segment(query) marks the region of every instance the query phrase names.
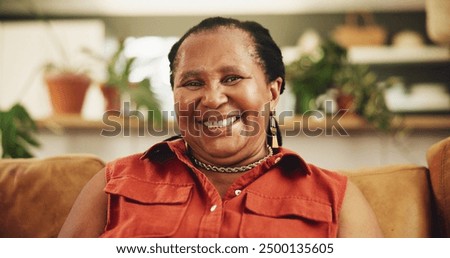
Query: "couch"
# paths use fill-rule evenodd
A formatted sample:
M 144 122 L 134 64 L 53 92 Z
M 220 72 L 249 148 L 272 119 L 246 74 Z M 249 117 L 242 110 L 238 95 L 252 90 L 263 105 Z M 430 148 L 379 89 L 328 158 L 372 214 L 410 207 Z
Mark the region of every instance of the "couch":
M 427 153 L 428 167 L 413 165 L 394 165 L 339 172 L 347 175 L 361 190 L 368 200 L 377 217 L 385 237 L 450 237 L 450 136 L 430 147 Z M 84 184 L 97 172 L 104 166 L 104 162 L 94 155 L 66 155 L 55 157 L 36 159 L 12 159 L 0 160 L 0 237 L 56 237 L 74 201 Z

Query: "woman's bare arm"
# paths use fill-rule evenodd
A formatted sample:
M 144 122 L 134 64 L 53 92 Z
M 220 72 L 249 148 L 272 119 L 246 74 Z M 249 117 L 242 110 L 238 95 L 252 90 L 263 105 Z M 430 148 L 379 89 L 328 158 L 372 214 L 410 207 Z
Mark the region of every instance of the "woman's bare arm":
M 369 238 L 374 237 L 384 237 L 378 224 L 377 219 L 371 207 L 359 189 L 351 182 L 349 180 L 340 215 L 338 237 L 355 237 L 353 238 L 365 237 Z
M 103 232 L 106 223 L 107 209 L 107 195 L 103 190 L 106 184 L 105 173 L 104 169 L 102 169 L 87 183 L 78 196 L 69 214 L 59 233 L 58 237 L 97 237 Z

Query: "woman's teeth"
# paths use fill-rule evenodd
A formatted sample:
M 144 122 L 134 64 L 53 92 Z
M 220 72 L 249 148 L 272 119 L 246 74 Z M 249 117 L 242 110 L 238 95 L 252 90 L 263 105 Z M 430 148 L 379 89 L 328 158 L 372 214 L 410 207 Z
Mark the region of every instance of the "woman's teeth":
M 215 122 L 209 121 L 207 121 L 203 123 L 208 129 L 221 128 L 229 126 L 233 124 L 237 119 L 237 117 L 235 116 L 218 121 L 213 121 Z

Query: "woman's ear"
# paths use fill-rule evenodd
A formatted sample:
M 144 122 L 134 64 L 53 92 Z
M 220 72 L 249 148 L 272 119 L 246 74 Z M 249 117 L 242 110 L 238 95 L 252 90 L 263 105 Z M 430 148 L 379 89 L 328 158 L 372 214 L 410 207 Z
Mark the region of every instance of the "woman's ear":
M 278 77 L 269 84 L 271 96 L 270 106 L 271 110 L 274 110 L 279 100 L 281 89 L 282 84 L 283 80 L 281 77 Z

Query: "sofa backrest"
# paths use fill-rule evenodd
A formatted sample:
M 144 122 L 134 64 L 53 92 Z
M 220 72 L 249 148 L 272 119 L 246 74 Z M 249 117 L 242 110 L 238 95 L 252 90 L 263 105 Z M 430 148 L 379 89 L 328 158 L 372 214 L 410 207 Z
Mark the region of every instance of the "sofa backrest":
M 62 156 L 40 159 L 6 159 L 0 160 L 0 237 L 56 237 L 81 189 L 94 174 L 104 167 L 104 162 L 92 155 L 66 155 Z
M 450 137 L 447 138 L 436 143 L 429 148 L 427 152 L 427 159 L 433 192 L 435 198 L 438 216 L 437 218 L 439 231 L 441 237 L 450 237 Z

